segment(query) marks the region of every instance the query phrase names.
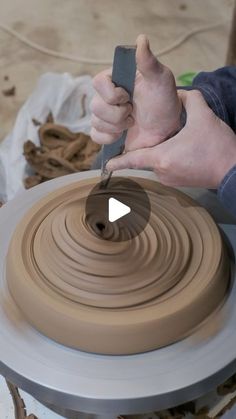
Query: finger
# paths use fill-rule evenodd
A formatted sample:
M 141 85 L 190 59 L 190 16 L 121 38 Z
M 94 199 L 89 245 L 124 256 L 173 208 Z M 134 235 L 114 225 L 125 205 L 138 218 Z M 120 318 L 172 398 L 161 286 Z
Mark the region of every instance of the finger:
M 137 41 L 137 49 L 136 53 L 137 69 L 140 71 L 144 78 L 151 80 L 156 78 L 159 74 L 163 72 L 164 67 L 156 58 L 152 52 L 150 48 L 149 40 L 148 40 L 147 36 L 142 34 L 138 36 Z
M 121 133 L 116 133 L 110 134 L 101 132 L 92 127 L 91 132 L 90 130 L 90 135 L 93 141 L 99 144 L 110 144 L 114 142 L 120 137 Z
M 130 101 L 130 97 L 127 91 L 124 89 L 120 87 L 115 87 L 115 86 L 111 79 L 111 70 L 108 71 L 106 70 L 97 75 L 93 80 L 93 85 L 95 89 L 105 102 L 111 105 L 115 105 L 122 104 L 126 103 Z
M 208 106 L 201 92 L 197 90 L 193 90 L 189 91 L 180 90 L 179 89 L 178 94 L 187 113 L 187 122 L 191 121 L 192 119 L 196 119 L 202 111 L 206 112 L 207 111 L 212 112 L 210 108 Z
M 91 103 L 90 107 L 92 112 L 96 117 L 101 119 L 111 124 L 116 124 L 114 125 L 121 123 L 125 120 L 126 120 L 129 115 L 131 115 L 133 109 L 131 104 L 129 103 L 118 106 L 110 105 L 105 102 L 99 95 L 95 95 Z
M 122 154 L 122 155 L 112 159 L 107 163 L 106 167 L 109 172 L 115 171 L 116 170 L 130 168 L 137 169 L 152 168 L 153 166 L 153 152 L 152 148 L 141 149 L 134 151 L 129 152 Z
M 111 134 L 115 134 L 123 132 L 123 131 L 128 129 L 133 126 L 134 122 L 132 116 L 130 116 L 121 122 L 115 125 L 113 124 L 108 123 L 99 118 L 94 115 L 93 115 L 91 119 L 91 121 L 92 127 L 101 132 Z

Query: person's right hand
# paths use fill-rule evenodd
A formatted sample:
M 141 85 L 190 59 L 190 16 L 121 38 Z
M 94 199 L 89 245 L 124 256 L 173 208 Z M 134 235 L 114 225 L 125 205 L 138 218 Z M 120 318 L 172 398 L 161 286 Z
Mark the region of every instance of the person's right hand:
M 217 189 L 223 179 L 230 169 L 236 165 L 236 136 L 232 129 L 224 122 L 215 115 L 213 111 L 209 108 L 202 94 L 198 90 L 186 91 L 183 90 L 178 93 L 180 97 L 187 114 L 186 124 L 180 132 L 171 138 L 161 144 L 151 147 L 127 152 L 108 161 L 107 166 L 108 173 L 120 169 L 132 168 L 139 169 L 149 168 L 157 173 L 159 181 L 164 184 L 170 186 L 202 187 L 207 188 Z
M 176 133 L 180 127 L 180 116 L 182 108 L 182 103 L 178 96 L 174 78 L 172 72 L 158 61 L 152 53 L 149 47 L 149 41 L 145 35 L 140 35 L 137 40 L 137 50 L 136 55 L 137 69 L 133 99 L 133 107 L 129 102 L 130 99 L 128 93 L 123 89 L 114 85 L 111 80 L 111 70 L 107 70 L 98 74 L 94 79 L 94 87 L 97 93 L 94 97 L 91 105 L 92 113 L 92 125 L 91 136 L 94 141 L 100 144 L 108 144 L 113 142 L 119 138 L 123 131 L 129 128 L 125 146 L 125 151 L 130 151 L 157 145 Z

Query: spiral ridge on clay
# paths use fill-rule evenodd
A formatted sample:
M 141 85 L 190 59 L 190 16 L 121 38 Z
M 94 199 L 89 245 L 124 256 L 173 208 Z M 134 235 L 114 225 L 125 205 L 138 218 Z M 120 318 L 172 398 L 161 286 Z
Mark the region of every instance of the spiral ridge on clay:
M 149 221 L 143 232 L 130 240 L 112 241 L 108 239 L 123 233 L 114 225 L 103 231 L 105 238 L 98 235 L 91 226 L 102 220 L 102 214 L 92 213 L 85 216 L 86 197 L 98 179 L 85 180 L 62 188 L 48 195 L 31 208 L 21 221 L 12 238 L 7 257 L 6 271 L 9 290 L 13 298 L 30 323 L 42 333 L 62 344 L 86 351 L 107 354 L 128 354 L 151 350 L 174 342 L 186 336 L 221 304 L 227 291 L 229 276 L 229 265 L 226 251 L 217 227 L 207 212 L 188 197 L 176 190 L 164 187 L 154 181 L 135 178 L 147 192 L 151 206 L 151 213 Z M 146 208 L 137 208 L 137 215 L 130 229 L 135 229 L 142 217 Z M 102 195 L 110 191 L 101 191 L 100 200 Z

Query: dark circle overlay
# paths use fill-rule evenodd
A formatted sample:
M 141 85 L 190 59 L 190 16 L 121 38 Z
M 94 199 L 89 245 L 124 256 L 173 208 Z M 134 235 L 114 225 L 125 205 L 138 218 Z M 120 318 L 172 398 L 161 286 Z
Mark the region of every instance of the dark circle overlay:
M 101 181 L 92 189 L 87 198 L 85 208 L 85 221 L 89 229 L 103 240 L 108 240 L 118 242 L 130 240 L 139 235 L 145 228 L 150 218 L 151 206 L 148 196 L 144 189 L 138 183 L 133 180 L 122 177 L 112 177 L 107 187 L 105 187 Z M 131 212 L 113 222 L 109 222 L 109 216 L 108 211 L 110 198 L 113 198 L 117 200 L 131 208 Z

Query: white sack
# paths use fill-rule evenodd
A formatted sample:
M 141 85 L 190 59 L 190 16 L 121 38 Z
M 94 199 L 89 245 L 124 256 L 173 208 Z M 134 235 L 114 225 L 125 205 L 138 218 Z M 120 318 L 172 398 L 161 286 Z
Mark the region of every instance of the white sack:
M 6 202 L 14 197 L 23 187 L 23 180 L 27 173 L 27 163 L 23 155 L 23 145 L 25 141 L 30 140 L 39 145 L 38 129 L 32 121 L 32 118 L 44 123 L 50 111 L 52 112 L 55 122 L 64 125 L 73 132 L 83 132 L 89 135 L 90 127 L 90 119 L 89 104 L 93 94 L 93 90 L 90 76 L 85 76 L 74 78 L 68 74 L 46 73 L 40 78 L 36 88 L 20 110 L 17 117 L 13 130 L 4 140 L 0 145 L 0 201 Z M 81 118 L 83 114 L 83 108 L 82 103 L 85 94 L 84 108 L 85 106 L 85 117 Z

